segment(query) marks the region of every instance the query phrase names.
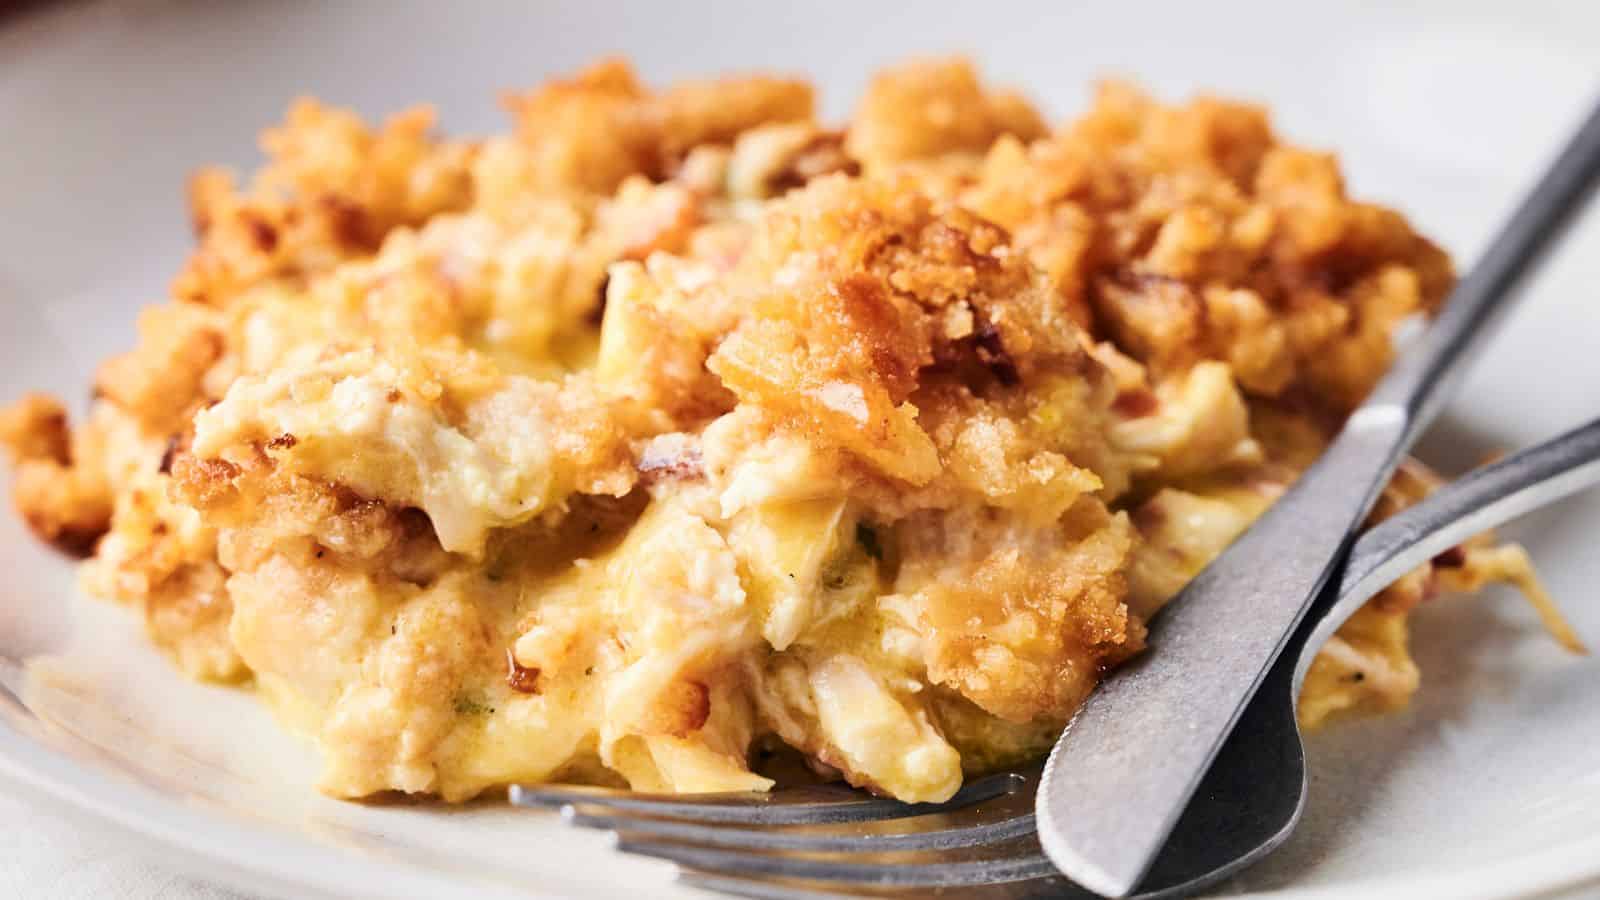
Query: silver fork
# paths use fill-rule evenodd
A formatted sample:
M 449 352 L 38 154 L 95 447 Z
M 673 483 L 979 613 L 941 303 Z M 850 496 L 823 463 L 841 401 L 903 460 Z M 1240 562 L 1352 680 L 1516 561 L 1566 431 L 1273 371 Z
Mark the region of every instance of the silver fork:
M 579 786 L 516 786 L 511 801 L 522 806 L 556 808 L 571 825 L 612 832 L 620 851 L 673 861 L 683 882 L 718 892 L 774 900 L 850 896 L 922 896 L 937 888 L 941 896 L 977 900 L 1093 896 L 1062 877 L 1039 848 L 1033 814 L 1039 766 L 973 780 L 944 804 L 905 804 L 837 786 L 786 788 L 763 794 L 657 795 Z M 1340 623 L 1393 579 L 1475 534 L 1600 482 L 1600 426 L 1598 421 L 1473 472 L 1362 535 L 1353 546 L 1337 586 L 1297 636 L 1297 644 L 1274 670 L 1155 863 L 1139 897 L 1159 897 L 1195 891 L 1244 867 L 1281 844 L 1298 818 L 1305 792 L 1303 757 L 1292 708 L 1307 664 Z

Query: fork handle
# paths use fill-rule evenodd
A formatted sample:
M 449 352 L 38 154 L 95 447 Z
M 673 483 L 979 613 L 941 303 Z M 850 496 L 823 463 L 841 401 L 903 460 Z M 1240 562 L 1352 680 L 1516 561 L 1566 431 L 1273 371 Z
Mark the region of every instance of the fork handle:
M 1425 499 L 1366 531 L 1352 546 L 1341 576 L 1336 600 L 1308 637 L 1295 672 L 1295 695 L 1318 649 L 1368 600 L 1403 575 L 1463 541 L 1600 482 L 1600 418 L 1585 425 L 1499 461 L 1481 467 L 1434 492 Z

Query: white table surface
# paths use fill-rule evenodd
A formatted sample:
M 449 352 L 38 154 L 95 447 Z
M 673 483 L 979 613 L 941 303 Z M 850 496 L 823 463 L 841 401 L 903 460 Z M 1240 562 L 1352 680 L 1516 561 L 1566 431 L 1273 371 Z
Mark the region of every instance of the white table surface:
M 245 895 L 196 881 L 173 870 L 153 854 L 104 829 L 76 823 L 12 797 L 0 796 L 0 898 L 20 900 L 51 898 L 55 900 L 243 900 Z

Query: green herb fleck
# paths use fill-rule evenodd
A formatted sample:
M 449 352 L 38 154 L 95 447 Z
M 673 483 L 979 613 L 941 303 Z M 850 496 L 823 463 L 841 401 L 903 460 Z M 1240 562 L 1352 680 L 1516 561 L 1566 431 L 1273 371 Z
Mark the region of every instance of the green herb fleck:
M 493 712 L 492 708 L 488 707 L 480 698 L 466 694 L 458 694 L 454 699 L 453 708 L 456 715 L 479 715 Z

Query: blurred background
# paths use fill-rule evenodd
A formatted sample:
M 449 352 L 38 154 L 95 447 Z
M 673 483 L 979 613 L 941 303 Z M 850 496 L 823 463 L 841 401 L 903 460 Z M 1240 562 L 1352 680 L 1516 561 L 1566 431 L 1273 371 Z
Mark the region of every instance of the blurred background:
M 1204 89 L 1266 103 L 1280 133 L 1297 143 L 1338 152 L 1353 195 L 1398 207 L 1466 265 L 1600 88 L 1600 2 L 1431 0 L 1307 4 L 1234 0 L 1188 3 L 987 0 L 935 5 L 862 0 L 641 2 L 205 2 L 198 0 L 0 2 L 0 337 L 23 335 L 0 361 L 0 401 L 32 386 L 83 399 L 96 362 L 131 343 L 136 311 L 159 297 L 191 244 L 182 185 L 193 167 L 214 161 L 248 169 L 257 161 L 256 133 L 307 92 L 377 118 L 418 101 L 436 104 L 444 131 L 470 134 L 505 128 L 498 92 L 529 87 L 607 54 L 626 54 L 651 84 L 733 70 L 763 69 L 809 76 L 820 85 L 825 116 L 842 120 L 875 67 L 914 54 L 960 52 L 975 57 L 989 83 L 1021 86 L 1057 121 L 1085 107 L 1093 80 L 1108 75 L 1130 76 L 1170 101 Z M 1447 469 L 1465 467 L 1513 434 L 1550 434 L 1594 415 L 1600 380 L 1592 346 L 1600 329 L 1600 215 L 1591 214 L 1548 268 L 1420 454 Z M 0 799 L 0 896 L 232 897 L 177 876 L 132 849 Z M 1338 799 L 1323 793 L 1306 830 L 1274 863 L 1282 873 L 1317 862 L 1336 828 Z M 1539 557 L 1592 556 L 1592 530 L 1542 527 L 1534 517 Z M 1443 686 L 1452 680 L 1451 649 L 1421 637 L 1422 667 Z M 1367 777 L 1333 744 L 1324 744 L 1312 769 L 1345 779 Z M 1552 571 L 1556 596 L 1584 599 L 1593 592 L 1581 567 Z M 1391 731 L 1352 729 L 1334 742 L 1402 741 Z M 1429 686 L 1422 703 L 1448 703 L 1450 691 Z M 21 540 L 5 515 L 0 541 Z

